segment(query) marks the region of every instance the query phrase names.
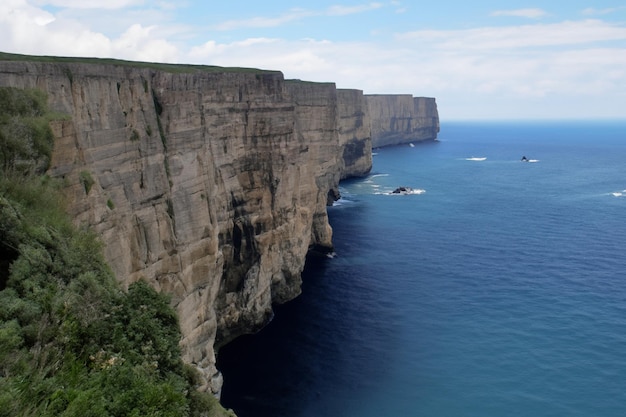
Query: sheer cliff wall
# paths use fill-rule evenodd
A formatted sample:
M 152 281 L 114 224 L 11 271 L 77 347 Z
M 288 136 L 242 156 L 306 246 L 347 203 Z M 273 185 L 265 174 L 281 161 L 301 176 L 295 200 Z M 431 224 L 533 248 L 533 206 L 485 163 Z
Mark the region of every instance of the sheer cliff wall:
M 436 139 L 439 131 L 439 120 L 436 102 L 434 98 L 416 97 L 406 94 L 398 95 L 366 95 L 371 121 L 371 135 L 373 147 L 379 147 L 419 141 L 432 140 Z
M 93 63 L 0 61 L 0 86 L 41 89 L 47 93 L 51 109 L 69 116 L 52 124 L 56 139 L 49 175 L 64 179 L 71 213 L 79 224 L 89 225 L 102 237 L 105 255 L 123 286 L 142 278 L 170 296 L 179 314 L 183 337 L 181 343 L 185 361 L 196 366 L 205 377 L 203 389 L 219 392 L 222 377 L 215 366 L 216 349 L 239 335 L 259 329 L 271 318 L 273 302 L 285 302 L 299 294 L 306 252 L 312 247 L 332 250 L 332 233 L 326 214 L 326 205 L 338 197 L 339 178 L 367 173 L 371 166 L 371 147 L 363 109 L 365 100 L 358 90 L 338 95 L 334 84 L 285 81 L 281 73 L 274 71 L 182 68 L 170 71 L 137 66 Z M 356 144 L 351 151 L 345 152 L 345 144 Z
M 339 142 L 341 146 L 341 178 L 357 177 L 365 175 L 369 173 L 372 167 L 372 151 L 371 122 L 368 105 L 366 99 L 361 90 L 347 89 L 337 89 L 337 96 L 338 120 L 338 128 Z

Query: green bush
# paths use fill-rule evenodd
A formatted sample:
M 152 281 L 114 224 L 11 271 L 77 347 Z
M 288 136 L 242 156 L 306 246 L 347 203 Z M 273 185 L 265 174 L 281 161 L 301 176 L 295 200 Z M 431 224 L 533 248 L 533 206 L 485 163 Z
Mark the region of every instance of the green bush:
M 81 171 L 79 174 L 79 180 L 80 182 L 83 186 L 86 194 L 89 194 L 91 188 L 95 182 L 89 171 Z
M 53 115 L 47 110 L 46 95 L 38 90 L 26 90 L 8 87 L 0 87 L 0 166 L 5 173 L 9 172 L 30 173 L 35 172 L 41 174 L 48 168 L 50 160 L 54 139 L 49 123 Z

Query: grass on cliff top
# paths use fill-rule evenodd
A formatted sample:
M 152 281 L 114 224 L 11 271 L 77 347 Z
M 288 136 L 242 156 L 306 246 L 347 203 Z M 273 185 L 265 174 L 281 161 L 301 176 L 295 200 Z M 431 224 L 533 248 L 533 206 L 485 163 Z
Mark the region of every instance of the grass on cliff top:
M 197 72 L 220 73 L 257 73 L 280 74 L 280 71 L 251 68 L 237 67 L 225 67 L 204 65 L 184 64 L 175 64 L 151 62 L 132 61 L 108 58 L 76 57 L 42 56 L 26 55 L 0 52 L 0 61 L 40 62 L 47 63 L 88 64 L 111 65 L 153 69 L 171 73 L 190 73 Z

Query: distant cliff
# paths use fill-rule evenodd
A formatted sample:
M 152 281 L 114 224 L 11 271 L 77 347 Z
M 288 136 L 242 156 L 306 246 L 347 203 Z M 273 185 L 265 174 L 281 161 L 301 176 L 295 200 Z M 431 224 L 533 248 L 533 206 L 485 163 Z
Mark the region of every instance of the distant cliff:
M 341 146 L 342 157 L 339 163 L 342 165 L 341 174 L 342 179 L 356 176 L 356 177 L 368 174 L 372 167 L 372 150 L 371 121 L 367 101 L 361 90 L 345 89 L 337 89 L 338 126 L 339 142 Z
M 115 61 L 44 58 L 31 59 L 0 55 L 0 86 L 40 89 L 47 93 L 51 109 L 69 116 L 52 123 L 56 140 L 49 174 L 65 180 L 70 212 L 78 224 L 90 225 L 104 241 L 105 255 L 119 281 L 125 286 L 143 278 L 157 289 L 170 294 L 181 321 L 183 359 L 197 367 L 205 377 L 204 388 L 219 393 L 222 378 L 215 366 L 216 349 L 236 336 L 261 328 L 272 316 L 272 303 L 288 301 L 299 294 L 305 257 L 311 247 L 332 250 L 332 234 L 325 207 L 338 197 L 339 179 L 368 173 L 371 168 L 371 145 L 367 104 L 361 90 L 337 90 L 334 84 L 285 81 L 281 72 L 244 69 L 134 63 Z
M 436 102 L 434 98 L 416 97 L 406 94 L 400 95 L 366 95 L 371 121 L 372 147 L 379 147 L 419 141 L 432 140 L 436 139 L 439 131 L 439 120 Z

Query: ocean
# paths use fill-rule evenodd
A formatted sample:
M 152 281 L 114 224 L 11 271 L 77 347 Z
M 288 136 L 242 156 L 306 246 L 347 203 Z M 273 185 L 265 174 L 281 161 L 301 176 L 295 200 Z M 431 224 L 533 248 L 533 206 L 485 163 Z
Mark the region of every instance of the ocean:
M 335 244 L 335 258 L 309 258 L 303 277 L 303 295 L 277 308 L 273 321 L 258 334 L 241 337 L 221 350 L 217 361 L 225 380 L 221 401 L 242 417 L 354 417 L 385 416 L 448 417 L 624 417 L 626 406 L 626 122 L 571 122 L 443 122 L 438 141 L 375 149 L 373 170 L 369 177 L 341 182 L 341 200 L 328 210 Z M 412 193 L 390 193 L 398 187 L 411 187 Z

